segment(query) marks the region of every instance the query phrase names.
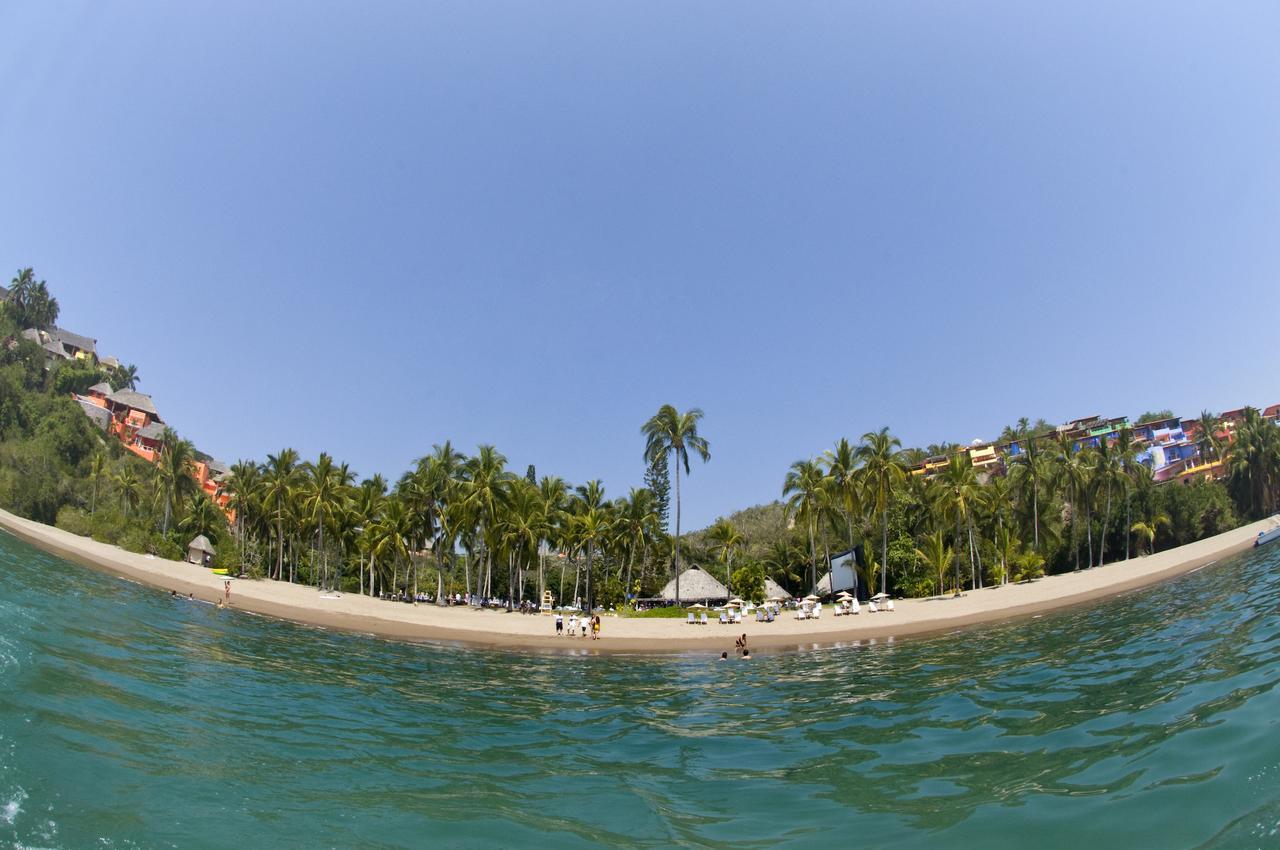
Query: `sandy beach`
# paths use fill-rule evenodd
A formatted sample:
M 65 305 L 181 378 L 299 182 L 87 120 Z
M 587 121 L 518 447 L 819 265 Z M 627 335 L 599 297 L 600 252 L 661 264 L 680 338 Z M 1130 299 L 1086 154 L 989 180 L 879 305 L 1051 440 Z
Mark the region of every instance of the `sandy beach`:
M 315 588 L 265 580 L 232 580 L 231 608 L 314 626 L 370 634 L 386 638 L 537 651 L 668 653 L 732 650 L 734 636 L 745 632 L 753 649 L 796 650 L 926 634 L 1021 617 L 1100 600 L 1181 575 L 1251 547 L 1257 534 L 1277 522 L 1269 518 L 1202 541 L 1148 556 L 1021 584 L 972 591 L 957 599 L 913 599 L 898 601 L 894 612 L 835 617 L 826 612 L 820 620 L 798 621 L 789 613 L 771 623 L 746 622 L 737 626 L 690 626 L 682 620 L 604 617 L 601 641 L 555 637 L 552 616 L 389 602 L 353 594 L 320 595 Z M 224 578 L 196 565 L 139 555 L 0 511 L 0 528 L 33 545 L 67 560 L 141 583 L 214 602 L 222 595 Z

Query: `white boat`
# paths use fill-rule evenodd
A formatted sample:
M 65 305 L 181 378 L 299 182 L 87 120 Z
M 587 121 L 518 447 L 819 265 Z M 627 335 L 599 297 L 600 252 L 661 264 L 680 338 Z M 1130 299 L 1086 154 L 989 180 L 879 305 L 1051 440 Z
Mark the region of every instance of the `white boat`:
M 1267 531 L 1260 532 L 1255 540 L 1255 547 L 1269 543 L 1280 538 L 1280 523 Z

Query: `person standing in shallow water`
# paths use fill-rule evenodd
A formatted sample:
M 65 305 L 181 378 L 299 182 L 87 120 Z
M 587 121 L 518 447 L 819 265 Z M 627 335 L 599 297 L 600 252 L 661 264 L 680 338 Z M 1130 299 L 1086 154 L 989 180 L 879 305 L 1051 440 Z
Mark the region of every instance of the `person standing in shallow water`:
M 562 636 L 564 627 L 563 615 L 561 613 L 557 612 L 555 616 L 555 632 L 557 637 Z

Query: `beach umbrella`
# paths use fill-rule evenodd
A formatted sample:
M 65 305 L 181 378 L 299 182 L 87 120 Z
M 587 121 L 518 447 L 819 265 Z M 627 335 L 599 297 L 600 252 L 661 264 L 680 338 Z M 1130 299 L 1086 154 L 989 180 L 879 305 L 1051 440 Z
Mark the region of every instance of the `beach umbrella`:
M 741 607 L 746 603 L 740 598 L 735 597 L 727 603 L 727 607 Z
M 878 593 L 871 597 L 872 600 L 878 600 L 887 599 L 888 597 L 887 593 L 880 592 L 882 593 Z
M 837 598 L 842 599 L 848 599 L 853 598 L 851 594 L 847 591 L 841 591 L 837 596 Z
M 819 597 L 811 594 L 811 595 L 804 597 L 803 601 L 808 602 L 814 602 L 819 601 Z
M 696 603 L 687 607 L 691 609 L 705 609 L 709 607 L 701 603 Z
M 778 596 L 774 596 L 769 598 L 768 602 L 779 603 L 786 601 L 785 597 Z

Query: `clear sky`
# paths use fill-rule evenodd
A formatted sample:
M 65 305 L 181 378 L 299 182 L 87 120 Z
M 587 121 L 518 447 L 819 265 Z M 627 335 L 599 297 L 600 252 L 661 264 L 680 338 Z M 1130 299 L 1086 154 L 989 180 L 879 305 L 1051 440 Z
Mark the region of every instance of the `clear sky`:
M 10 1 L 0 5 L 0 273 L 32 264 L 63 304 L 63 326 L 99 338 L 101 352 L 135 364 L 164 417 L 205 450 L 230 462 L 291 446 L 394 477 L 437 442 L 496 443 L 519 473 L 529 463 L 574 482 L 600 476 L 613 497 L 642 481 L 640 424 L 662 403 L 703 407 L 713 458 L 685 486 L 687 526 L 778 496 L 789 463 L 886 424 L 908 445 L 991 436 L 1021 415 L 1054 419 L 1170 407 L 1183 414 L 1280 401 L 1280 48 L 1280 4 L 1261 3 L 645 2 L 171 3 Z

